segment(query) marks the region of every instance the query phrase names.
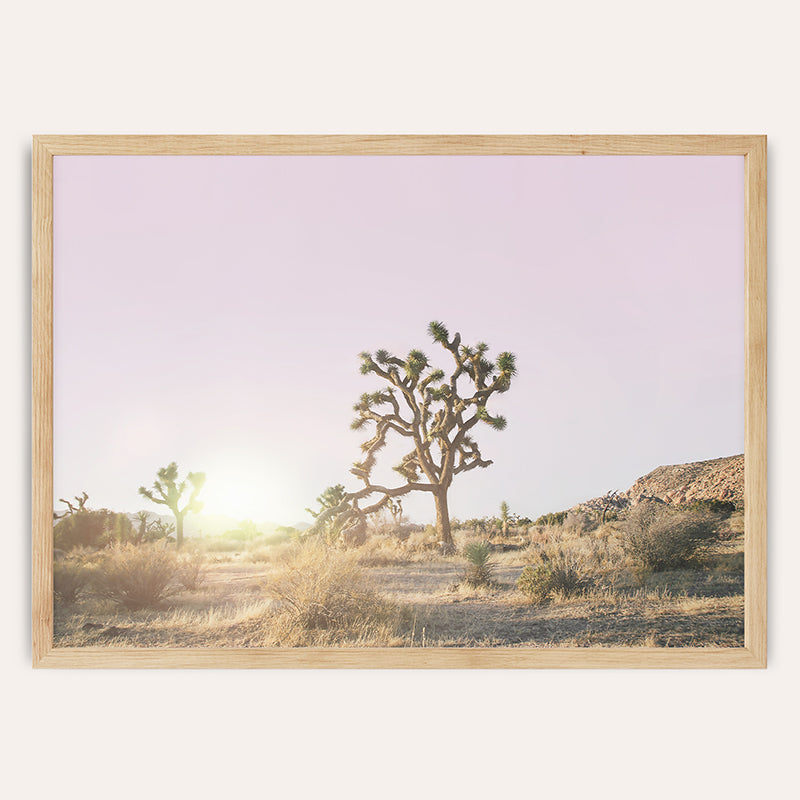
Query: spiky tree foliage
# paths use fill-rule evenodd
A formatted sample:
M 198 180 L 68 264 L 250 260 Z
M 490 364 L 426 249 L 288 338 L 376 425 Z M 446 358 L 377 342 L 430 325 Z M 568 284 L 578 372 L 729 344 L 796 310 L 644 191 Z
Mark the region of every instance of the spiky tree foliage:
M 183 540 L 183 525 L 185 516 L 189 513 L 197 513 L 203 508 L 203 503 L 197 499 L 206 481 L 205 473 L 199 472 L 188 472 L 186 479 L 179 482 L 178 477 L 178 465 L 172 461 L 167 467 L 158 470 L 156 479 L 151 490 L 141 486 L 138 493 L 155 503 L 167 506 L 172 512 L 176 520 L 176 537 L 177 547 L 181 547 Z M 181 508 L 181 499 L 187 489 L 191 490 L 187 501 Z
M 327 487 L 316 499 L 319 509 L 315 511 L 309 507 L 305 509 L 314 519 L 319 521 L 319 525 L 313 527 L 322 531 L 329 542 L 333 541 L 340 531 L 341 525 L 344 521 L 341 514 L 334 516 L 329 515 L 330 510 L 338 507 L 345 499 L 346 493 L 345 488 L 342 484 Z M 326 516 L 321 519 L 322 515 Z
M 434 497 L 439 540 L 452 548 L 452 538 L 447 500 L 448 491 L 455 476 L 479 467 L 486 468 L 493 462 L 484 459 L 472 433 L 480 422 L 500 431 L 506 427 L 506 419 L 489 411 L 488 404 L 493 395 L 507 392 L 516 373 L 515 356 L 509 352 L 501 352 L 494 362 L 487 357 L 488 345 L 481 342 L 474 346 L 462 345 L 459 332 L 451 336 L 443 323 L 435 321 L 428 326 L 429 335 L 451 355 L 453 364 L 450 372 L 434 367 L 423 352 L 413 348 L 404 359 L 383 350 L 361 353 L 361 371 L 363 375 L 375 374 L 389 386 L 375 392 L 363 394 L 354 408 L 356 416 L 351 428 L 369 430 L 371 435 L 361 446 L 363 458 L 352 466 L 351 473 L 365 484 L 360 490 L 346 494 L 339 506 L 328 513 L 344 513 L 348 525 L 361 523 L 363 517 L 384 507 L 394 498 L 416 491 L 430 492 Z M 390 433 L 401 437 L 408 445 L 408 451 L 394 468 L 406 482 L 393 488 L 373 483 L 371 476 L 378 452 L 383 448 Z M 377 495 L 378 499 L 362 510 L 359 501 Z
M 470 542 L 464 546 L 463 554 L 468 563 L 463 580 L 466 584 L 474 587 L 487 585 L 491 584 L 495 565 L 493 560 L 491 547 L 488 542 L 482 540 Z

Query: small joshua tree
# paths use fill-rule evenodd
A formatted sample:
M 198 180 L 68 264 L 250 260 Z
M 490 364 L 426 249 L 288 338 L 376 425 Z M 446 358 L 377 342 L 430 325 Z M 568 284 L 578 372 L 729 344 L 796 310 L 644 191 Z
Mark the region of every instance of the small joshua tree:
M 172 461 L 167 467 L 158 470 L 157 477 L 152 489 L 140 487 L 138 493 L 155 503 L 168 506 L 176 518 L 176 540 L 178 549 L 183 545 L 183 525 L 185 516 L 189 513 L 197 513 L 203 508 L 203 503 L 197 498 L 205 483 L 206 477 L 203 472 L 189 472 L 185 480 L 178 482 L 178 465 Z M 190 495 L 187 502 L 181 507 L 181 498 L 189 487 L 191 487 Z
M 481 422 L 499 431 L 506 427 L 505 417 L 489 413 L 488 404 L 493 395 L 507 392 L 516 373 L 515 355 L 510 352 L 501 352 L 493 363 L 487 357 L 488 345 L 482 342 L 474 346 L 462 345 L 459 332 L 451 336 L 443 323 L 435 321 L 429 324 L 428 334 L 452 356 L 453 366 L 448 376 L 443 369 L 434 367 L 420 350 L 412 349 L 404 359 L 383 350 L 361 353 L 361 371 L 363 375 L 375 374 L 388 385 L 385 389 L 363 394 L 354 408 L 357 416 L 351 427 L 355 429 L 372 428 L 372 436 L 360 446 L 365 456 L 353 465 L 351 473 L 364 483 L 363 488 L 346 494 L 338 505 L 319 515 L 317 525 L 334 515 L 343 516 L 343 536 L 349 530 L 359 532 L 365 527 L 364 516 L 384 508 L 391 500 L 416 490 L 431 493 L 435 503 L 437 536 L 447 549 L 453 548 L 447 496 L 454 477 L 469 470 L 488 467 L 493 461 L 484 459 L 471 431 Z M 390 433 L 400 436 L 410 447 L 395 469 L 406 482 L 393 488 L 373 483 L 371 476 L 378 451 L 383 448 Z M 378 499 L 366 508 L 359 508 L 359 501 L 377 495 Z
M 341 483 L 336 485 L 328 487 L 315 499 L 320 508 L 316 511 L 309 508 L 304 509 L 314 518 L 319 521 L 319 527 L 324 534 L 326 539 L 330 542 L 339 534 L 340 523 L 344 521 L 338 517 L 327 517 L 321 520 L 321 516 L 332 509 L 338 507 L 344 500 L 346 495 L 345 488 Z
M 507 536 L 509 524 L 511 520 L 511 516 L 509 506 L 506 501 L 502 501 L 500 507 L 500 518 L 503 536 Z
M 402 501 L 401 497 L 396 499 L 390 499 L 387 503 L 387 507 L 393 519 L 395 532 L 399 530 L 403 519 L 403 512 Z

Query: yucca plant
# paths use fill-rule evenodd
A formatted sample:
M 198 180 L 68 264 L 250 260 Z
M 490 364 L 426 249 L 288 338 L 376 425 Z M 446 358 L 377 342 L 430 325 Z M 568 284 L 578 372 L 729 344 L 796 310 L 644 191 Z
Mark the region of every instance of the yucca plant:
M 463 555 L 468 562 L 463 579 L 466 584 L 473 587 L 491 585 L 495 566 L 492 556 L 491 544 L 484 540 L 476 540 L 466 544 L 463 549 Z

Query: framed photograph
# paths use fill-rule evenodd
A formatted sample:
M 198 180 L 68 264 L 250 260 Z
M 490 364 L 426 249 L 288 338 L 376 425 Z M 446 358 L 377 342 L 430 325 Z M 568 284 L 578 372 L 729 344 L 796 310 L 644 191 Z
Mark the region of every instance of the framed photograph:
M 766 136 L 36 136 L 33 141 L 33 663 L 35 667 L 294 668 L 713 668 L 766 666 Z

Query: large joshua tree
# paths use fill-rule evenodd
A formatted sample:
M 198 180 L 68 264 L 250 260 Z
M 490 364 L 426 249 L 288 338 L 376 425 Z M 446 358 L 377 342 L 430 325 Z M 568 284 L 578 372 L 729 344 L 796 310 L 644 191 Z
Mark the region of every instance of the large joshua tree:
M 183 544 L 183 525 L 185 516 L 189 513 L 196 513 L 202 510 L 203 503 L 197 499 L 206 481 L 206 473 L 198 472 L 189 472 L 185 480 L 178 482 L 178 465 L 172 461 L 167 467 L 158 470 L 157 477 L 151 490 L 141 486 L 138 493 L 155 503 L 167 506 L 172 512 L 176 520 L 176 542 L 179 549 Z M 181 508 L 181 498 L 191 486 L 190 493 L 185 504 Z
M 449 375 L 442 369 L 433 367 L 425 354 L 413 349 L 404 359 L 383 350 L 360 354 L 362 374 L 375 374 L 388 384 L 387 388 L 363 395 L 354 407 L 357 415 L 352 429 L 370 429 L 373 435 L 360 446 L 365 456 L 350 471 L 365 484 L 362 489 L 346 494 L 339 505 L 322 515 L 326 517 L 336 513 L 345 515 L 344 530 L 363 527 L 365 516 L 381 509 L 394 498 L 416 491 L 431 492 L 435 501 L 437 531 L 440 541 L 451 548 L 452 542 L 448 505 L 448 492 L 455 476 L 478 467 L 486 468 L 493 462 L 484 458 L 471 432 L 480 422 L 500 431 L 506 427 L 506 418 L 489 413 L 488 402 L 494 394 L 506 392 L 516 371 L 515 356 L 509 352 L 500 353 L 494 363 L 487 358 L 488 345 L 481 342 L 473 347 L 462 345 L 459 332 L 452 337 L 442 322 L 431 322 L 428 328 L 429 335 L 452 355 L 453 365 Z M 406 482 L 390 488 L 373 482 L 371 476 L 378 452 L 391 432 L 407 441 L 409 449 L 395 469 Z M 361 500 L 375 496 L 379 498 L 365 509 L 358 506 Z

